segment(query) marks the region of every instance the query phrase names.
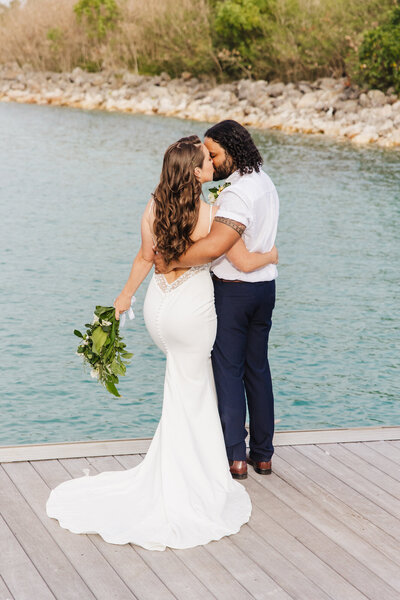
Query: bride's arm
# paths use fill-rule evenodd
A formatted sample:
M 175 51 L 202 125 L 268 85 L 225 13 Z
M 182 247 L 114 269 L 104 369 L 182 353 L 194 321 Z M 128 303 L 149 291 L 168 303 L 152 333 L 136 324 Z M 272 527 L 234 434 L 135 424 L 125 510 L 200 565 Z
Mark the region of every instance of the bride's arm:
M 143 215 L 141 225 L 141 236 L 142 240 L 141 247 L 133 262 L 129 277 L 123 289 L 117 298 L 114 303 L 116 319 L 118 320 L 121 313 L 129 309 L 132 297 L 148 274 L 153 266 L 154 253 L 153 248 L 153 243 L 150 225 L 150 220 L 151 200 L 150 200 Z
M 250 272 L 272 263 L 277 265 L 278 261 L 278 252 L 275 245 L 269 252 L 262 253 L 256 252 L 250 252 L 246 247 L 242 238 L 240 238 L 226 254 L 227 257 L 232 264 L 239 270 L 243 272 Z

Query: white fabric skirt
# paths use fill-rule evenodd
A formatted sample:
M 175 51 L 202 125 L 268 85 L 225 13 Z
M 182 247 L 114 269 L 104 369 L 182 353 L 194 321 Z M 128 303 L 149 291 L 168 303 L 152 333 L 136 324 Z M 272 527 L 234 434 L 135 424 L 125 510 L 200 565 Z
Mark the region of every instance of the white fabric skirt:
M 219 416 L 210 356 L 216 332 L 216 319 L 212 282 L 208 268 L 194 267 L 169 286 L 163 275 L 154 275 L 148 289 L 144 306 L 144 314 L 146 325 L 154 341 L 167 355 L 162 416 L 145 459 L 136 467 L 125 471 L 107 472 L 66 481 L 51 491 L 46 507 L 48 516 L 57 519 L 62 527 L 76 533 L 99 533 L 105 541 L 116 544 L 134 543 L 150 550 L 163 550 L 167 547 L 183 549 L 203 544 L 237 532 L 251 517 L 251 501 L 243 485 L 231 478 Z

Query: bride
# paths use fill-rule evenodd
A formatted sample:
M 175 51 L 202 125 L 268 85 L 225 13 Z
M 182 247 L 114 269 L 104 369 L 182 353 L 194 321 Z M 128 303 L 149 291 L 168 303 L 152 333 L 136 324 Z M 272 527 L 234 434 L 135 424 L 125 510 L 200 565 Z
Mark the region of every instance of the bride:
M 105 541 L 116 544 L 134 543 L 150 550 L 163 550 L 167 547 L 183 549 L 203 544 L 237 532 L 250 518 L 252 504 L 245 488 L 231 477 L 219 417 L 210 356 L 216 333 L 216 317 L 209 265 L 173 271 L 166 275 L 154 274 L 150 282 L 144 304 L 145 323 L 155 343 L 167 355 L 162 416 L 145 459 L 136 467 L 125 471 L 107 472 L 65 481 L 52 491 L 46 505 L 47 516 L 58 519 L 61 526 L 75 533 L 99 533 Z M 189 136 L 171 145 L 165 153 L 160 181 L 144 212 L 141 227 L 142 244 L 126 284 L 114 304 L 117 317 L 130 306 L 132 296 L 152 268 L 155 246 L 167 262 L 177 259 L 198 239 L 207 235 L 218 207 L 206 204 L 201 198 L 201 185 L 213 179 L 213 164 L 208 151 L 197 136 Z M 242 270 L 252 271 L 276 260 L 276 249 L 264 254 L 248 252 L 241 238 L 226 255 Z

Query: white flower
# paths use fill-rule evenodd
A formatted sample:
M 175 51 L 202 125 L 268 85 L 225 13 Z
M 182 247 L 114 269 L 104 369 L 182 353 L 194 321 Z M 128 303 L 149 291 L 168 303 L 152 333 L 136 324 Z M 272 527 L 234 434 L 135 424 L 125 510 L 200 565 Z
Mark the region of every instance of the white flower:
M 97 323 L 98 321 L 99 323 L 99 319 L 98 316 L 94 314 L 93 317 L 94 317 L 92 323 L 93 324 Z
M 99 374 L 97 370 L 93 369 L 92 369 L 90 374 L 92 378 L 98 378 Z
M 111 322 L 104 320 L 101 322 L 101 325 L 108 326 L 112 324 Z
M 213 204 L 214 202 L 215 204 L 216 199 L 213 193 L 209 193 L 208 198 L 209 202 Z

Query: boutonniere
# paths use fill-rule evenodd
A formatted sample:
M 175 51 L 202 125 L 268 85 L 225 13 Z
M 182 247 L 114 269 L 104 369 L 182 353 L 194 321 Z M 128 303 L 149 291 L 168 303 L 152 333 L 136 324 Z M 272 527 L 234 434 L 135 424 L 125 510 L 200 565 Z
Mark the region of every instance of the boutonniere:
M 225 183 L 218 187 L 210 188 L 209 191 L 208 199 L 211 204 L 214 204 L 218 198 L 218 197 L 222 191 L 226 188 L 231 185 L 231 182 L 225 182 Z

